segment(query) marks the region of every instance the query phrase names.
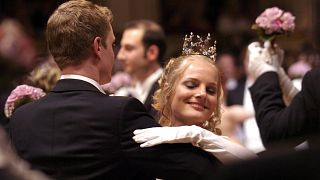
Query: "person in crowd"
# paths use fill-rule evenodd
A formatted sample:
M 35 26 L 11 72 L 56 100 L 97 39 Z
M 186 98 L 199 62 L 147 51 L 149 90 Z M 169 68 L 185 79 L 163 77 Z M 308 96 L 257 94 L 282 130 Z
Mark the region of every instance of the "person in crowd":
M 14 50 L 6 51 L 10 49 L 0 49 L 0 61 L 1 73 L 0 84 L 1 88 L 0 97 L 0 109 L 2 110 L 0 114 L 0 180 L 49 180 L 49 178 L 41 172 L 37 170 L 32 170 L 30 164 L 19 157 L 15 151 L 11 144 L 10 138 L 8 137 L 9 131 L 9 123 L 8 118 L 5 117 L 5 104 L 7 98 L 10 93 L 11 88 L 13 88 L 14 84 L 20 81 L 21 77 L 25 76 L 27 67 L 25 67 L 21 64 L 25 62 L 18 63 L 16 58 L 20 55 L 10 56 L 14 54 L 4 54 L 7 53 L 14 52 Z M 0 26 L 0 34 L 3 33 L 0 39 L 0 46 L 4 47 L 4 39 L 16 40 L 22 37 L 18 36 L 11 35 L 16 33 L 18 27 L 21 28 L 20 26 L 13 26 L 19 24 L 11 20 L 4 20 Z M 18 43 L 18 49 L 14 49 L 21 52 L 24 51 L 22 47 Z M 13 45 L 9 42 L 9 47 L 11 48 Z M 6 38 L 9 36 L 14 37 L 14 39 L 10 38 Z M 18 32 L 23 32 L 20 28 Z M 1 31 L 5 29 L 9 31 Z M 19 59 L 19 60 L 23 61 L 23 58 Z M 26 54 L 20 54 L 22 56 Z
M 163 60 L 166 48 L 165 35 L 161 26 L 154 22 L 149 20 L 138 20 L 127 23 L 124 29 L 120 45 L 122 45 L 117 55 L 117 59 L 121 62 L 124 71 L 131 76 L 131 84 L 122 88 L 115 92 L 115 95 L 120 96 L 131 96 L 136 98 L 144 104 L 149 114 L 158 119 L 157 111 L 155 111 L 152 106 L 152 97 L 155 91 L 159 88 L 157 82 L 161 76 L 162 70 L 161 65 L 163 64 Z
M 5 103 L 4 110 L 5 115 L 8 120 L 9 121 L 12 114 L 14 110 L 21 106 L 25 104 L 41 98 L 42 97 L 53 88 L 60 77 L 60 70 L 54 61 L 50 55 L 44 62 L 35 67 L 22 83 L 22 84 L 17 86 L 16 88 L 12 90 L 10 94 L 7 98 Z
M 180 143 L 191 142 L 195 145 L 200 147 L 209 152 L 210 152 L 224 163 L 226 163 L 237 160 L 257 157 L 254 153 L 233 142 L 228 137 L 218 136 L 222 133 L 217 127 L 221 120 L 221 107 L 223 99 L 223 92 L 220 72 L 215 63 L 215 52 L 203 49 L 204 42 L 200 40 L 198 45 L 191 46 L 199 42 L 193 40 L 193 33 L 185 39 L 182 56 L 170 59 L 166 66 L 159 82 L 159 90 L 155 93 L 154 100 L 154 107 L 161 113 L 160 124 L 167 127 L 161 127 L 138 130 L 134 132 L 136 136 L 134 138 L 137 142 L 142 143 L 141 147 L 148 147 L 164 143 Z M 211 53 L 211 58 L 204 56 Z M 191 50 L 187 50 L 188 47 L 192 47 Z
M 61 75 L 60 69 L 54 61 L 52 57 L 53 56 L 48 55 L 50 56 L 45 57 L 45 61 L 40 64 L 33 69 L 27 78 L 27 83 L 33 86 L 40 88 L 45 92 L 48 92 L 52 90 L 56 83 L 59 79 Z
M 320 179 L 318 160 L 320 159 L 319 152 L 320 146 L 319 137 L 319 109 L 320 95 L 317 89 L 320 78 L 320 69 L 314 69 L 306 73 L 302 81 L 302 88 L 299 93 L 281 67 L 283 56 L 283 50 L 276 46 L 271 46 L 269 42 L 265 43 L 263 47 L 257 42 L 253 42 L 248 46 L 249 52 L 249 73 L 256 79 L 250 90 L 256 113 L 256 118 L 264 145 L 269 149 L 273 149 L 271 153 L 260 158 L 225 166 L 218 170 L 214 179 L 223 180 L 252 179 L 311 179 Z M 307 140 L 309 145 L 306 149 L 294 150 L 287 148 Z M 285 101 L 283 97 L 289 97 L 289 103 L 286 107 Z M 277 147 L 275 151 L 275 142 Z
M 292 79 L 302 79 L 302 78 L 306 73 L 307 72 L 312 69 L 312 67 L 309 56 L 309 53 L 305 52 L 301 52 L 297 57 L 296 62 L 295 62 L 288 67 L 288 76 Z
M 220 70 L 222 71 L 225 83 L 225 89 L 228 90 L 224 92 L 226 92 L 235 89 L 238 85 L 239 67 L 237 67 L 236 59 L 234 55 L 230 53 L 221 53 L 217 58 L 217 62 L 216 62 Z
M 33 38 L 25 32 L 24 27 L 17 21 L 19 20 L 8 18 L 4 18 L 0 23 L 0 53 L 3 57 L 11 60 L 16 66 L 21 67 L 26 71 L 31 71 L 35 67 L 36 63 L 37 49 Z
M 240 144 L 245 145 L 245 136 L 243 135 L 243 131 L 242 126 L 245 120 L 249 119 L 255 116 L 252 111 L 248 110 L 243 106 L 241 104 L 243 96 L 244 80 L 243 69 L 241 64 L 237 60 L 235 55 L 231 53 L 223 53 L 219 55 L 218 54 L 216 63 L 218 67 L 222 73 L 222 78 L 224 93 L 224 101 L 222 105 L 223 112 L 221 118 L 221 124 L 218 125 L 222 132 L 222 135 L 228 137 L 234 141 Z M 228 93 L 231 92 L 230 96 L 233 96 L 230 98 L 228 98 Z
M 292 64 L 288 65 L 287 73 L 290 78 L 295 86 L 299 90 L 301 90 L 301 85 L 303 76 L 310 70 L 313 68 L 317 68 L 318 64 L 319 56 L 316 50 L 310 44 L 306 43 L 302 47 L 300 51 L 294 59 Z
M 221 118 L 221 124 L 218 125 L 222 132 L 222 135 L 225 136 L 229 137 L 233 141 L 243 145 L 243 139 L 241 125 L 244 121 L 255 116 L 254 115 L 253 113 L 246 110 L 246 108 L 241 105 L 239 105 L 225 106 L 223 103 L 222 107 L 223 111 Z
M 255 113 L 250 94 L 249 89 L 253 82 L 253 78 L 248 72 L 248 53 L 246 47 L 241 56 L 242 61 L 243 65 L 243 70 L 244 72 L 242 77 L 238 81 L 238 86 L 232 90 L 228 90 L 226 98 L 226 105 L 229 106 L 237 105 L 241 105 L 247 113 L 251 114 Z M 242 125 L 240 123 L 238 136 L 244 146 L 249 149 L 256 153 L 260 153 L 266 150 L 262 142 L 257 124 L 254 116 L 250 116 L 243 120 Z M 239 117 L 242 115 L 238 115 Z
M 160 126 L 155 121 L 146 111 L 142 103 L 134 98 L 113 96 L 109 96 L 101 89 L 100 85 L 110 82 L 114 58 L 113 46 L 115 39 L 111 23 L 113 15 L 109 8 L 97 5 L 89 1 L 81 0 L 73 0 L 61 4 L 53 13 L 48 20 L 46 33 L 48 48 L 61 71 L 61 76 L 53 89 L 43 97 L 38 100 L 24 105 L 16 109 L 13 113 L 10 120 L 11 136 L 13 144 L 20 156 L 31 164 L 32 168 L 41 170 L 49 176 L 56 179 L 152 179 L 156 178 L 167 179 L 212 179 L 215 167 L 220 164 L 218 160 L 204 151 L 189 144 L 163 145 L 151 148 L 142 148 L 132 139 L 134 130 L 139 129 Z
M 309 145 L 316 144 L 320 144 L 313 138 L 309 138 L 319 133 L 320 127 L 319 118 L 319 109 L 320 95 L 317 89 L 317 83 L 320 78 L 320 70 L 316 69 L 309 71 L 304 77 L 302 83 L 302 88 L 300 92 L 295 88 L 280 66 L 283 60 L 283 50 L 277 46 L 272 48 L 269 42 L 262 47 L 256 41 L 248 46 L 250 53 L 250 63 L 249 72 L 255 77 L 255 81 L 250 90 L 256 114 L 257 123 L 265 146 L 269 146 L 277 142 L 291 141 L 290 145 L 296 145 L 306 140 L 308 140 Z M 287 107 L 282 96 L 286 96 L 290 103 Z
M 37 63 L 37 59 L 36 57 L 38 53 L 35 44 L 34 39 L 25 31 L 25 27 L 16 19 L 10 18 L 0 19 L 0 88 L 0 109 L 3 110 L 4 109 L 6 100 L 10 93 L 15 87 L 16 85 L 21 83 L 24 79 L 27 74 L 34 68 Z M 4 111 L 0 111 L 0 124 L 8 131 L 9 122 L 4 113 Z

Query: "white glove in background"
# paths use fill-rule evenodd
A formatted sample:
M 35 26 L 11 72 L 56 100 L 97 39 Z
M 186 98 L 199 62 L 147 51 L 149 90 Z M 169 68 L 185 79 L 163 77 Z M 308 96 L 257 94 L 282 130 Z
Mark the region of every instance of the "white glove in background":
M 251 43 L 248 47 L 249 51 L 249 73 L 253 73 L 253 77 L 257 78 L 258 77 L 265 72 L 270 71 L 276 71 L 278 75 L 281 89 L 282 89 L 283 94 L 283 98 L 287 106 L 291 101 L 295 95 L 299 92 L 295 87 L 290 79 L 283 70 L 282 65 L 284 57 L 284 51 L 278 46 L 275 44 L 272 48 L 270 41 L 265 41 L 263 49 L 260 45 L 260 43 L 256 42 Z M 261 61 L 261 60 L 265 62 L 265 64 Z
M 273 66 L 267 63 L 267 61 L 271 61 L 271 55 L 268 47 L 262 48 L 259 42 L 253 42 L 248 46 L 249 56 L 248 73 L 255 79 L 256 79 L 264 73 L 267 72 L 272 71 L 276 72 L 276 68 Z
M 267 56 L 265 60 L 267 64 L 269 64 L 277 69 L 281 68 L 283 61 L 284 57 L 284 53 L 283 49 L 282 49 L 276 44 L 273 45 L 273 48 L 270 41 L 265 41 L 264 44 L 264 50 L 269 53 L 265 56 Z
M 290 79 L 284 71 L 284 69 L 283 68 L 279 68 L 277 72 L 278 72 L 278 76 L 279 78 L 280 84 L 283 94 L 283 98 L 286 105 L 289 105 L 291 102 L 293 98 L 299 91 L 294 85 Z
M 267 59 L 267 64 L 268 63 L 271 65 L 276 68 L 278 75 L 280 84 L 283 94 L 283 98 L 287 106 L 288 105 L 289 105 L 294 96 L 299 92 L 298 90 L 293 84 L 291 80 L 287 75 L 282 67 L 282 65 L 284 57 L 284 52 L 276 43 L 272 48 L 270 41 L 266 41 L 264 44 L 264 47 L 270 50 L 271 58 L 269 59 Z
M 138 130 L 134 131 L 135 136 L 132 138 L 138 143 L 144 143 L 139 146 L 144 147 L 149 147 L 160 144 L 167 143 L 191 143 L 196 146 L 198 146 L 204 150 L 211 153 L 218 158 L 221 162 L 226 163 L 234 161 L 243 159 L 247 159 L 257 157 L 254 153 L 238 144 L 232 142 L 229 138 L 217 135 L 209 131 L 194 125 L 192 126 L 166 127 L 157 127 Z

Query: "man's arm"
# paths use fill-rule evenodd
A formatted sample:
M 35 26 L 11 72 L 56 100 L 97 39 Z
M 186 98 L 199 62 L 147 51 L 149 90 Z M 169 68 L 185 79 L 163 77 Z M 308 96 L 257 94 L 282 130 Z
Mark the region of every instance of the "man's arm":
M 282 93 L 277 73 L 275 72 L 267 72 L 259 76 L 253 85 L 250 89 L 252 99 L 255 110 L 255 114 L 258 126 L 260 131 L 261 137 L 263 141 L 266 146 L 272 143 L 290 139 L 293 138 L 302 138 L 302 136 L 306 134 L 306 130 L 305 121 L 307 117 L 306 114 L 306 109 L 302 93 L 298 93 L 289 106 L 287 108 L 282 98 Z

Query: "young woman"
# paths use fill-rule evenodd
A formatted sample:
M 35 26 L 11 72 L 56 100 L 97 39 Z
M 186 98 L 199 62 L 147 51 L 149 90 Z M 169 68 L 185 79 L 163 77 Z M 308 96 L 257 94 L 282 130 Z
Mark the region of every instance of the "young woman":
M 231 141 L 229 138 L 220 136 L 221 132 L 217 127 L 221 120 L 221 107 L 223 94 L 222 85 L 220 78 L 220 73 L 216 65 L 212 59 L 206 56 L 198 54 L 198 55 L 191 54 L 170 59 L 165 68 L 159 83 L 160 86 L 154 97 L 154 108 L 161 112 L 160 124 L 167 127 L 161 127 L 144 129 L 135 131 L 134 140 L 139 143 L 144 143 L 140 147 L 147 147 L 165 143 L 191 143 L 211 153 L 224 163 L 237 160 L 257 157 L 254 153 L 246 149 L 240 145 Z

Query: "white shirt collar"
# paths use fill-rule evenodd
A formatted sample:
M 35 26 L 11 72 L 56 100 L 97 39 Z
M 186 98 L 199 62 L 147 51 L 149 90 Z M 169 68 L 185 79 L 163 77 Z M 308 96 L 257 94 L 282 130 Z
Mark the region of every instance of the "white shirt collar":
M 60 79 L 75 79 L 84 81 L 89 83 L 96 87 L 101 93 L 106 94 L 106 92 L 101 88 L 99 83 L 92 79 L 81 75 L 73 74 L 64 74 L 66 75 L 61 75 Z
M 136 82 L 136 84 L 129 88 L 129 91 L 132 96 L 138 99 L 144 104 L 150 91 L 153 85 L 160 77 L 164 69 L 160 68 L 157 70 L 146 79 L 142 82 Z

